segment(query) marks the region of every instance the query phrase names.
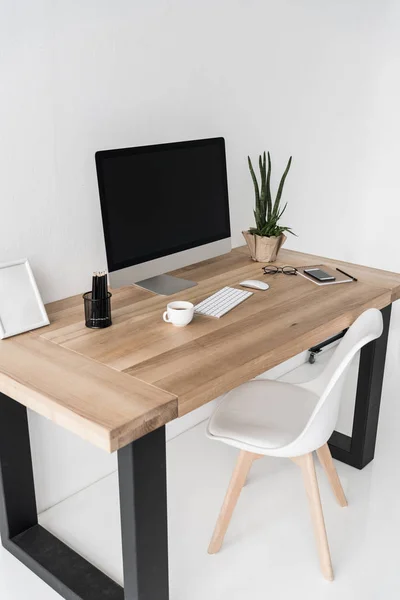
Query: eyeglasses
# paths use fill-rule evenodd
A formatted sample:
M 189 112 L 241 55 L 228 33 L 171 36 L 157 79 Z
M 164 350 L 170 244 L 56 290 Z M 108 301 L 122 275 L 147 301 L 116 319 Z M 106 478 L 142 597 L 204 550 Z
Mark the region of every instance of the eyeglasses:
M 274 266 L 264 266 L 263 269 L 264 274 L 273 274 L 282 273 L 288 275 L 297 275 L 297 270 L 295 267 L 289 266 L 278 267 Z

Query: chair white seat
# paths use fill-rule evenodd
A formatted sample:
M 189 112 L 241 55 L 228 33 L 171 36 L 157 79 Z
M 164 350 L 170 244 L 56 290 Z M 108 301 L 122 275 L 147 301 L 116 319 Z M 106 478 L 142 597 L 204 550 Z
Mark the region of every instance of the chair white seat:
M 212 438 L 247 451 L 267 455 L 272 449 L 274 457 L 278 454 L 276 450 L 291 443 L 299 436 L 306 426 L 320 398 L 315 393 L 293 384 L 268 380 L 254 380 L 244 384 L 228 393 L 222 401 L 210 420 L 208 427 L 208 436 Z
M 381 335 L 383 328 L 383 319 L 379 310 L 373 308 L 365 311 L 350 327 L 322 372 L 310 381 L 293 383 L 264 380 L 254 380 L 240 386 L 225 396 L 209 421 L 207 432 L 208 437 L 241 449 L 209 548 L 209 553 L 214 554 L 220 550 L 235 506 L 253 461 L 265 455 L 291 458 L 301 469 L 310 506 L 322 572 L 328 580 L 333 580 L 333 571 L 312 452 L 316 451 L 339 505 L 343 507 L 347 506 L 347 501 L 333 462 L 328 443 L 336 424 L 345 374 L 355 354 L 364 346 Z

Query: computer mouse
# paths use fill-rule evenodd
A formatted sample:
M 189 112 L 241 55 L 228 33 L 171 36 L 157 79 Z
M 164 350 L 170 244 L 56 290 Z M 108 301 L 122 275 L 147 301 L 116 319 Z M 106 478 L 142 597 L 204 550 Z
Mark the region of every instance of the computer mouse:
M 240 283 L 241 286 L 265 291 L 270 287 L 267 283 L 257 280 L 246 280 L 241 282 Z

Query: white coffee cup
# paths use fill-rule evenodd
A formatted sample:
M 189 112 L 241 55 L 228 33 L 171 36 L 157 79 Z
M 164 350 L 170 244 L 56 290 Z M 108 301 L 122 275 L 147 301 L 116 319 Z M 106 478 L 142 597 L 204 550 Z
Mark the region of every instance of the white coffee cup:
M 194 313 L 194 306 L 192 303 L 185 301 L 175 301 L 167 304 L 167 311 L 164 312 L 163 317 L 164 321 L 172 324 L 179 327 L 184 327 L 192 321 Z

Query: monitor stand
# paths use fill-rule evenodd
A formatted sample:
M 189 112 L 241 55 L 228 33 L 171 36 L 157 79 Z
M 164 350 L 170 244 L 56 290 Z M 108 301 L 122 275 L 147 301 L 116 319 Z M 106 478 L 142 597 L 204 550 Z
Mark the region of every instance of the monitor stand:
M 139 281 L 134 284 L 157 294 L 168 296 L 192 287 L 197 286 L 196 282 L 164 274 Z

